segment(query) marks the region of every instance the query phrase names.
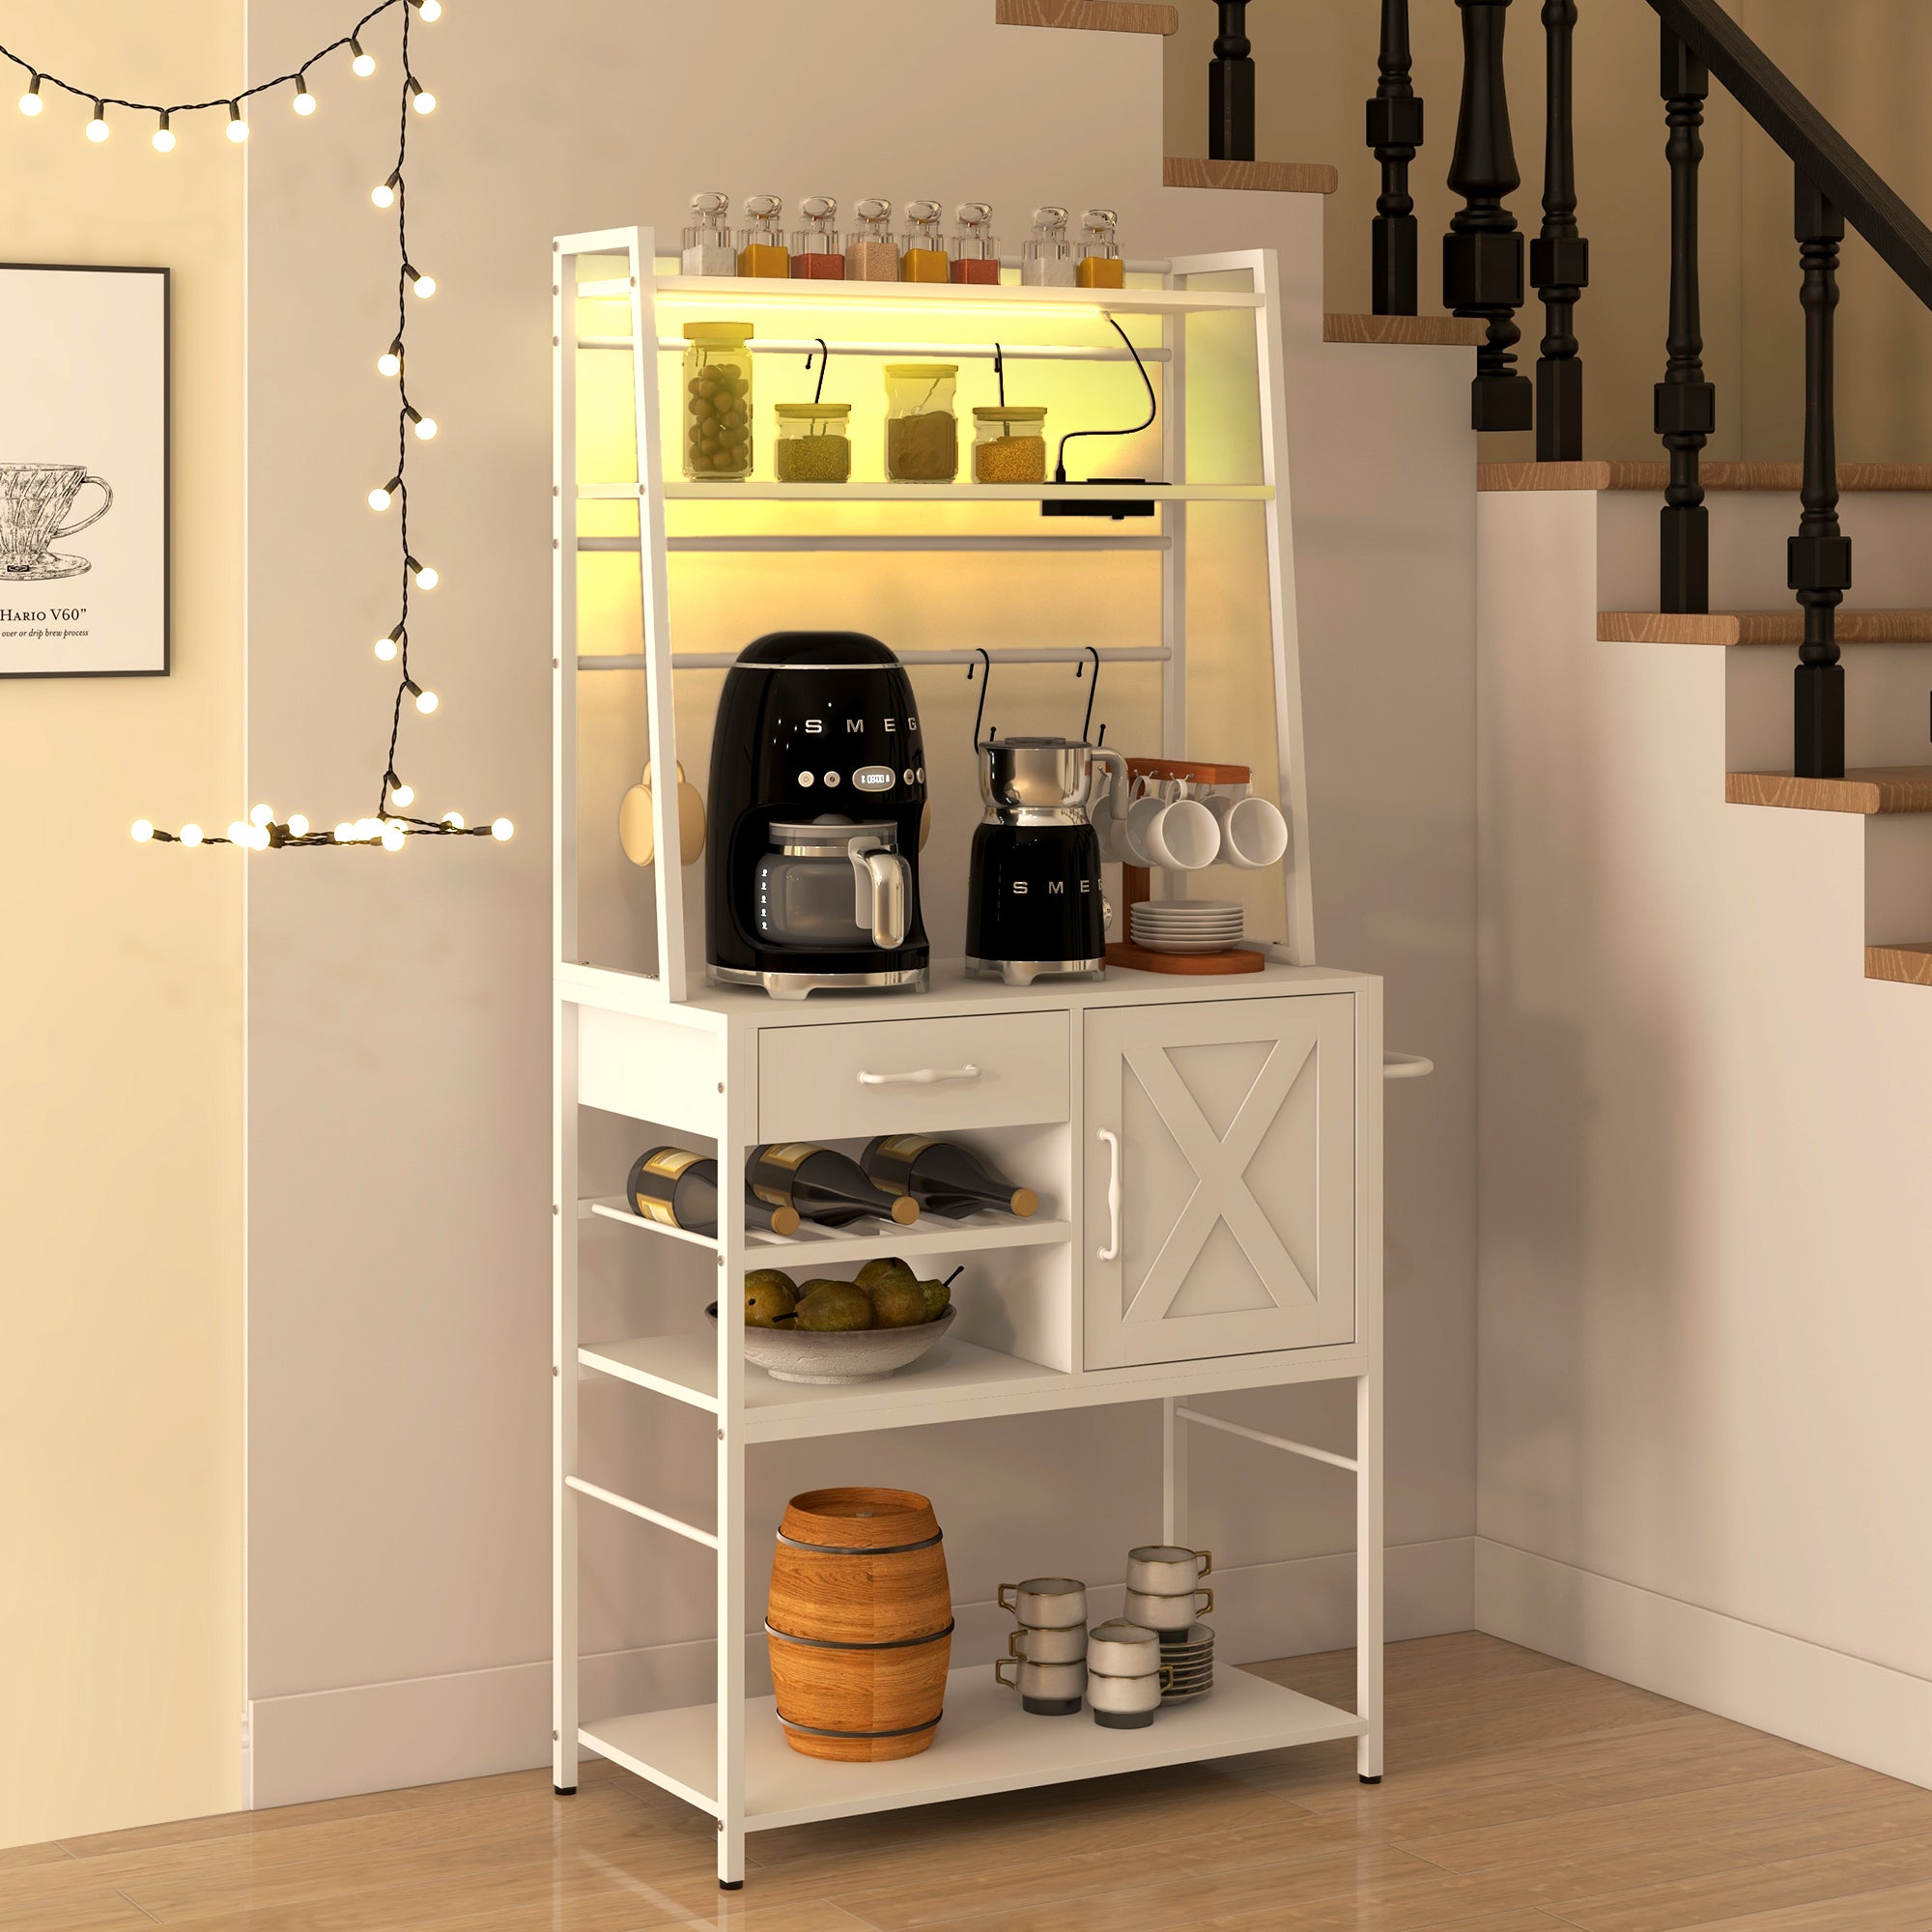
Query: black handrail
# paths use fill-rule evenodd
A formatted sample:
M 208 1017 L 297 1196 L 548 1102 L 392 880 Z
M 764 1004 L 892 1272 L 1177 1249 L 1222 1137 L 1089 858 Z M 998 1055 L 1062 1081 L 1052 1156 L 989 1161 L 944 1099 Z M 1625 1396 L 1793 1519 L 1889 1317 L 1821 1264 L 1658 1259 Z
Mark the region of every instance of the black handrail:
M 1927 306 L 1932 308 L 1932 230 L 1898 195 L 1716 0 L 1649 0 L 1655 11 L 1701 60 L 1753 120 Z
M 1209 158 L 1252 161 L 1255 157 L 1255 65 L 1245 20 L 1248 0 L 1218 0 L 1219 29 L 1213 44 L 1209 70 L 1208 111 Z

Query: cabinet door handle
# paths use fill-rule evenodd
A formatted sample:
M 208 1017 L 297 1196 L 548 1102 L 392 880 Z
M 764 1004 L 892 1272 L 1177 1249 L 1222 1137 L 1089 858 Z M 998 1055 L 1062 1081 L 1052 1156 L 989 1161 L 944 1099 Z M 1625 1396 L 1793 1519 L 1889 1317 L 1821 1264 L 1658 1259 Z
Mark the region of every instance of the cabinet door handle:
M 1107 1200 L 1110 1221 L 1110 1237 L 1108 1246 L 1096 1251 L 1096 1259 L 1103 1262 L 1112 1262 L 1119 1259 L 1122 1195 L 1120 1140 L 1111 1129 L 1096 1129 L 1096 1139 L 1106 1144 L 1110 1151 L 1110 1172 L 1107 1192 Z
M 972 1080 L 980 1077 L 980 1069 L 970 1063 L 960 1067 L 949 1069 L 924 1068 L 901 1073 L 881 1073 L 862 1069 L 857 1076 L 859 1083 L 867 1086 L 924 1085 Z

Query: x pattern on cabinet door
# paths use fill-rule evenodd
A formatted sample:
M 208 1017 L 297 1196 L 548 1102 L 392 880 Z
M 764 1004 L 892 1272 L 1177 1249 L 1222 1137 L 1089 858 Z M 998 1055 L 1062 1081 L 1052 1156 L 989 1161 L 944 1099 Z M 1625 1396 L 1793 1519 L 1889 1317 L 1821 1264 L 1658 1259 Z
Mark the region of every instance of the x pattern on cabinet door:
M 1086 1362 L 1093 1369 L 1345 1343 L 1353 1338 L 1353 1003 L 1344 995 L 1090 1011 L 1086 1062 L 1090 1223 L 1096 1236 L 1084 1257 Z M 1106 1205 L 1114 1152 L 1106 1135 L 1117 1140 L 1122 1203 L 1117 1226 Z

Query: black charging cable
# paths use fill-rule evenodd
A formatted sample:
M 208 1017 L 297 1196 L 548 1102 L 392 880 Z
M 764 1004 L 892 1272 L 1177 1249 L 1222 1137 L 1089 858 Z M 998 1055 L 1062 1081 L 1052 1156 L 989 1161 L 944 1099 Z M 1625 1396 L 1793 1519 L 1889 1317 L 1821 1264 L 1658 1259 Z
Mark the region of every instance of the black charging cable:
M 1137 349 L 1116 318 L 1109 313 L 1107 319 L 1130 353 L 1147 391 L 1151 412 L 1144 421 L 1130 428 L 1122 429 L 1079 431 L 1067 433 L 1060 440 L 1055 476 L 1056 483 L 1066 483 L 1065 451 L 1067 443 L 1079 437 L 1121 437 L 1137 435 L 1153 426 L 1157 418 L 1157 402 L 1153 385 Z

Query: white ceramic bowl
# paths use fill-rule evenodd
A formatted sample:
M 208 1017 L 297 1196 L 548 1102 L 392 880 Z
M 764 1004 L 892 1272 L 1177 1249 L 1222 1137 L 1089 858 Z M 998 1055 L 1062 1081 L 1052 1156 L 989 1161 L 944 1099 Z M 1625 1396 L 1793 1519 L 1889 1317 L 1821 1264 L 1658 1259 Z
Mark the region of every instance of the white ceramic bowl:
M 1145 1546 L 1129 1550 L 1125 1580 L 1128 1590 L 1164 1597 L 1190 1594 L 1212 1571 L 1212 1552 L 1173 1546 Z
M 1162 1698 L 1161 1681 L 1157 1673 L 1135 1676 L 1111 1676 L 1089 1672 L 1086 1688 L 1087 1700 L 1093 1710 L 1115 1715 L 1138 1714 L 1157 1710 Z
M 803 1332 L 790 1328 L 744 1327 L 746 1359 L 781 1380 L 810 1384 L 838 1384 L 883 1378 L 910 1365 L 930 1350 L 949 1328 L 958 1311 L 951 1306 L 935 1320 L 916 1326 L 826 1333 Z M 717 1321 L 715 1303 L 706 1312 Z

